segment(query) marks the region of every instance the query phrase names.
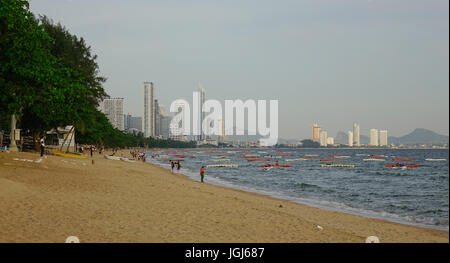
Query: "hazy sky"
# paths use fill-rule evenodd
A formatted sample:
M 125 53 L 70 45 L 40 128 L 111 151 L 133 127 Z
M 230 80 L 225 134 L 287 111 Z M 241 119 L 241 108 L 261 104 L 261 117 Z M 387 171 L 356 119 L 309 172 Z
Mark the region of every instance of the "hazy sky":
M 352 129 L 353 122 L 359 122 L 362 134 L 368 135 L 370 128 L 388 129 L 390 136 L 402 136 L 418 127 L 428 128 L 442 134 L 449 135 L 449 0 L 374 0 L 244 1 L 219 1 L 205 0 L 201 1 L 87 0 L 31 0 L 31 10 L 36 14 L 44 14 L 66 26 L 72 33 L 83 37 L 97 55 L 102 75 L 109 78 L 104 87 L 110 96 L 125 98 L 125 112 L 142 116 L 142 82 L 147 80 L 155 83 L 155 96 L 167 108 L 174 99 L 183 98 L 192 101 L 192 91 L 197 89 L 197 83 L 201 82 L 206 90 L 208 98 L 220 100 L 231 99 L 279 99 L 279 133 L 281 138 L 305 138 L 310 136 L 310 125 L 316 121 L 333 137 L 338 130 L 346 131 Z

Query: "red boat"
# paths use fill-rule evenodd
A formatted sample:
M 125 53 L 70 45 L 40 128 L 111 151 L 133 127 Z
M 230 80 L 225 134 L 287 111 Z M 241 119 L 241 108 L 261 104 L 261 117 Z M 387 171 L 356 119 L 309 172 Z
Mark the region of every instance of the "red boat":
M 410 165 L 405 165 L 391 164 L 387 164 L 386 167 L 406 167 L 410 168 L 419 167 L 421 166 L 416 164 Z

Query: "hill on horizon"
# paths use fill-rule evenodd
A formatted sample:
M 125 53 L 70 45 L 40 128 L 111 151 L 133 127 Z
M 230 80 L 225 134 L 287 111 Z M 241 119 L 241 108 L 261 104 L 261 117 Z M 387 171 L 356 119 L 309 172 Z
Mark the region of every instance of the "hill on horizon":
M 434 132 L 430 130 L 422 128 L 416 128 L 410 133 L 406 135 L 398 137 L 392 136 L 388 136 L 388 143 L 391 144 L 420 145 L 424 144 L 431 145 L 439 145 L 448 144 L 449 140 L 449 136 L 441 135 Z M 346 144 L 348 143 L 348 136 L 346 132 L 339 131 L 336 135 L 335 139 L 335 143 Z M 361 135 L 361 144 L 365 145 L 369 143 L 370 139 L 369 136 Z

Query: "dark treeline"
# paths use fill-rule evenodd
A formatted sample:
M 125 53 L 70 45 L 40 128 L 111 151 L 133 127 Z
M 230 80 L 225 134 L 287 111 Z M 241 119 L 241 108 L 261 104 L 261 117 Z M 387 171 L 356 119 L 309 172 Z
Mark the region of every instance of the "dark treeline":
M 153 147 L 194 147 L 194 144 L 169 140 L 157 140 L 150 138 L 145 138 L 140 134 L 126 134 L 112 127 L 105 115 L 97 110 L 98 102 L 108 97 L 103 87 L 106 78 L 100 75 L 97 58 L 83 39 L 71 34 L 65 27 L 44 16 L 35 17 L 29 10 L 29 2 L 22 0 L 1 0 L 0 6 L 0 130 L 9 130 L 12 114 L 18 119 L 17 128 L 21 129 L 22 135 L 33 136 L 36 142 L 45 132 L 54 128 L 71 125 L 75 127 L 77 143 L 101 145 L 108 147 L 142 146 Z

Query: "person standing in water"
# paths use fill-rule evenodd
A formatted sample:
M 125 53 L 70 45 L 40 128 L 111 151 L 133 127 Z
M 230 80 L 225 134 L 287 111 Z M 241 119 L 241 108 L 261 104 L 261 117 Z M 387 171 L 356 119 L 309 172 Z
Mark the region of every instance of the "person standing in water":
M 177 172 L 179 173 L 181 167 L 180 162 L 179 160 L 177 163 Z
M 202 166 L 200 172 L 201 180 L 202 184 L 204 182 L 204 178 L 205 174 L 204 166 Z

